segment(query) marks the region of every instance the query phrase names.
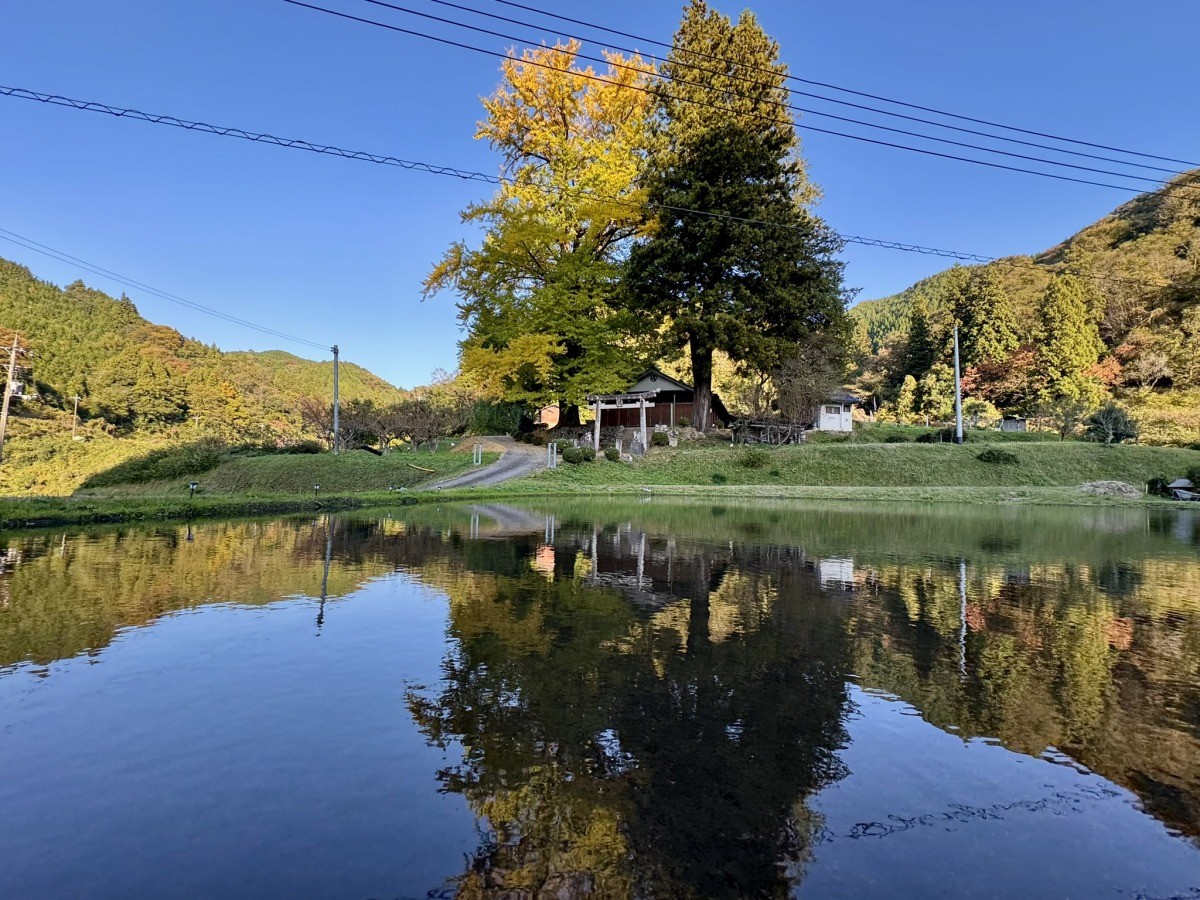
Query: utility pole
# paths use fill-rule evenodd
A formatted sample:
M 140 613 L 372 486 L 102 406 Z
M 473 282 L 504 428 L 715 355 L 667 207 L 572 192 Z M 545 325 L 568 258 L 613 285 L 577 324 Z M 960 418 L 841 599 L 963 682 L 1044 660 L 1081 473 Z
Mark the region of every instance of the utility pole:
M 960 445 L 964 443 L 962 409 L 959 339 L 959 331 L 956 323 L 954 330 L 954 364 L 955 398 L 956 434 L 955 442 Z
M 334 455 L 338 455 L 340 447 L 339 397 L 339 348 L 336 344 L 332 346 L 333 360 L 333 428 L 332 450 Z
M 72 397 L 74 403 L 72 435 L 73 442 L 76 436 L 78 421 L 78 407 L 81 397 L 77 394 Z
M 2 406 L 0 410 L 0 462 L 3 458 L 3 448 L 6 435 L 6 431 L 18 351 L 18 337 L 14 335 L 3 395 Z

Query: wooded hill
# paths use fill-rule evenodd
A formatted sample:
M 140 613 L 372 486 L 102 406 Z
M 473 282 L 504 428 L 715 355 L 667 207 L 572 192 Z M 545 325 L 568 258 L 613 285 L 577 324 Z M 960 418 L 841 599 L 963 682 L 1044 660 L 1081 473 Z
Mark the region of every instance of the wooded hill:
M 81 395 L 80 413 L 83 420 L 99 420 L 122 431 L 161 431 L 199 417 L 199 426 L 207 433 L 233 438 L 299 435 L 302 426 L 298 406 L 304 399 L 332 397 L 332 362 L 313 362 L 282 351 L 227 353 L 184 336 L 172 328 L 147 322 L 127 297 L 114 298 L 79 281 L 63 288 L 37 278 L 25 267 L 0 258 L 0 339 L 10 346 L 14 332 L 33 353 L 32 380 L 40 402 L 14 411 L 18 414 L 36 412 L 35 406 L 70 411 L 74 394 Z M 343 362 L 340 369 L 340 392 L 347 402 L 361 398 L 389 404 L 402 398 L 404 392 L 361 367 Z
M 923 280 L 897 295 L 861 302 L 852 308 L 861 360 L 858 388 L 883 404 L 883 414 L 897 418 L 942 417 L 946 403 L 945 385 L 952 325 L 958 320 L 964 343 L 965 386 L 969 396 L 1005 411 L 1032 414 L 1068 400 L 1094 405 L 1110 396 L 1129 407 L 1142 424 L 1143 438 L 1159 443 L 1200 441 L 1200 214 L 1200 169 L 1179 176 L 1163 189 L 1137 197 L 1053 248 L 1035 256 L 1014 256 L 981 266 L 956 266 Z

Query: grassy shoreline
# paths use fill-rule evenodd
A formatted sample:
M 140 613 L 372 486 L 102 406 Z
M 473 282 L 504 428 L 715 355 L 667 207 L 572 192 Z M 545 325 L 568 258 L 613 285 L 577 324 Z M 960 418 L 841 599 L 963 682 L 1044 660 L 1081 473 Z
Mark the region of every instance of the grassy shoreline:
M 1200 465 L 1200 452 L 1173 448 L 1107 447 L 1078 443 L 1009 444 L 1016 460 L 1002 465 L 979 460 L 980 446 L 889 444 L 829 444 L 771 450 L 748 456 L 745 450 L 707 444 L 656 450 L 633 464 L 602 460 L 545 471 L 497 486 L 432 491 L 428 484 L 469 467 L 469 459 L 459 454 L 429 454 L 421 471 L 401 460 L 349 453 L 340 457 L 280 457 L 229 461 L 203 477 L 203 491 L 190 500 L 179 481 L 120 485 L 61 498 L 0 498 L 0 529 L 31 528 L 78 524 L 176 520 L 392 507 L 426 502 L 515 500 L 554 497 L 671 497 L 710 500 L 754 499 L 1063 506 L 1190 506 L 1152 497 L 1130 499 L 1081 493 L 1079 484 L 1099 480 L 1124 481 L 1141 489 L 1153 475 L 1180 475 Z M 386 492 L 382 486 L 400 479 L 410 485 Z M 318 497 L 311 489 L 318 479 L 323 486 Z
M 708 500 L 815 500 L 852 503 L 900 503 L 1043 506 L 1191 508 L 1188 504 L 1148 496 L 1132 499 L 1086 494 L 1073 487 L 909 487 L 891 488 L 851 486 L 661 485 L 655 487 L 564 485 L 552 489 L 527 481 L 492 487 L 413 492 L 403 495 L 374 493 L 319 497 L 295 495 L 177 499 L 162 497 L 90 498 L 0 498 L 0 530 L 20 530 L 77 525 L 178 521 L 312 512 L 316 513 L 409 506 L 421 503 L 472 502 L 560 498 L 650 498 Z

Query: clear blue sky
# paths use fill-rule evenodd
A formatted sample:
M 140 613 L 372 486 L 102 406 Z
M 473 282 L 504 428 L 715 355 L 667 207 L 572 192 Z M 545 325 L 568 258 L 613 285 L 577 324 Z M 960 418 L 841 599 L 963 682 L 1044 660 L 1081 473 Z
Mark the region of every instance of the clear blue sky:
M 473 236 L 458 222 L 458 210 L 487 191 L 482 186 L 0 97 L 0 226 L 175 294 L 315 340 L 340 343 L 346 357 L 405 387 L 424 382 L 435 367 L 454 368 L 459 333 L 452 297 L 421 302 L 421 278 L 451 240 Z M 499 61 L 299 9 L 276 0 L 6 0 L 0 7 L 0 83 L 281 135 L 493 172 L 497 159 L 472 137 L 482 97 L 497 84 Z M 1027 127 L 1187 159 L 1200 158 L 1195 37 L 1200 31 L 1200 4 L 1192 0 L 1054 0 L 816 3 L 758 0 L 751 6 L 798 75 Z M 803 149 L 826 196 L 819 211 L 839 231 L 996 255 L 1038 251 L 1101 216 L 1131 195 L 936 159 L 807 133 Z M 661 39 L 671 35 L 683 4 L 674 0 L 611 0 L 604 4 L 537 0 L 544 8 Z M 863 298 L 886 295 L 944 267 L 942 260 L 885 250 L 849 247 L 847 277 Z M 128 289 L 146 317 L 226 349 L 278 347 L 309 356 L 307 351 Z M 0 253 L 63 285 L 79 277 L 114 294 L 122 287 L 0 241 Z M 323 4 L 409 25 L 409 18 L 353 0 L 330 0 Z M 485 0 L 464 0 L 468 5 L 528 17 Z M 715 7 L 736 15 L 746 3 L 717 0 Z M 506 42 L 476 36 L 463 38 L 502 51 Z M 423 30 L 464 37 L 448 27 L 417 25 Z M 552 41 L 554 31 L 516 31 Z M 407 0 L 409 6 L 440 12 L 421 0 Z

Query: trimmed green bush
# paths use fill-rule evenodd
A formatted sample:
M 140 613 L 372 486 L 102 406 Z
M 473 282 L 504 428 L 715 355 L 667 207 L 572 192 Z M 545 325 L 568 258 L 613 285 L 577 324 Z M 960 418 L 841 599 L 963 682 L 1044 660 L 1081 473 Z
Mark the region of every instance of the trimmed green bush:
M 666 432 L 656 431 L 651 435 L 650 440 L 651 445 L 657 447 L 664 447 L 669 446 L 670 442 L 669 436 Z
M 750 469 L 759 469 L 764 467 L 769 464 L 771 457 L 769 452 L 761 448 L 755 447 L 745 449 L 741 454 L 738 461 L 741 466 Z
M 1019 458 L 1014 454 L 1006 450 L 990 447 L 975 456 L 981 462 L 993 464 L 1006 464 L 1008 465 L 1019 464 Z
M 909 435 L 901 433 L 892 433 L 886 435 L 883 440 L 883 443 L 895 444 L 896 443 L 908 443 L 912 441 L 912 439 Z
M 712 482 L 715 484 L 725 484 L 728 482 L 728 478 L 725 474 L 718 472 L 713 472 L 711 478 Z
M 615 446 L 611 446 L 604 449 L 604 455 L 607 460 L 614 462 L 619 462 L 621 455 L 620 451 Z
M 569 447 L 564 450 L 562 454 L 563 460 L 570 464 L 580 464 L 594 461 L 596 456 L 594 449 L 590 447 Z

